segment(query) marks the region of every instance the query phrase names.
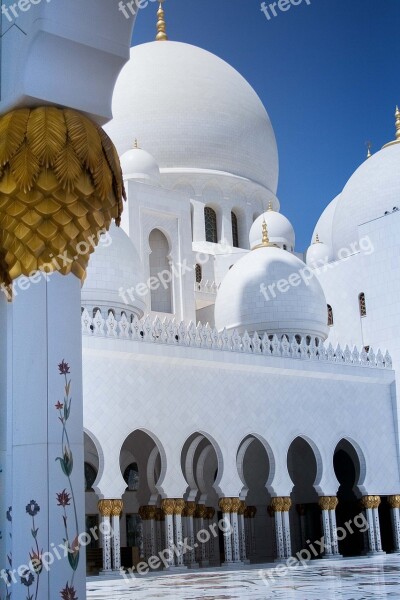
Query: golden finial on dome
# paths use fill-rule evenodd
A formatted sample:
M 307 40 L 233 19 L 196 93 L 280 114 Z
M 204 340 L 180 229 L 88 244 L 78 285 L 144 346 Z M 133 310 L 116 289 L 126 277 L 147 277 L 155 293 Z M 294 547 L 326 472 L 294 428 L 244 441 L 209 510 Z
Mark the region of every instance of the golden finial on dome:
M 266 210 L 271 211 L 275 210 L 273 209 L 273 205 L 271 200 L 269 200 L 268 209 Z
M 315 241 L 316 245 L 317 243 L 321 243 L 319 237 L 318 232 L 316 235 Z
M 371 148 L 372 150 L 372 144 L 369 140 L 367 143 L 366 141 L 367 151 L 367 159 L 371 157 L 372 155 Z
M 395 117 L 396 139 L 384 145 L 383 148 L 385 148 L 392 145 L 400 143 L 400 111 L 398 106 L 396 106 L 395 115 Z
M 277 245 L 270 242 L 269 236 L 268 233 L 268 228 L 265 219 L 263 220 L 262 229 L 262 239 L 261 243 L 254 247 L 253 250 L 260 248 L 267 247 L 277 247 Z
M 133 146 L 134 149 L 139 149 L 140 147 L 138 143 L 138 142 L 137 138 L 135 138 Z
M 158 21 L 157 22 L 157 30 L 156 41 L 167 41 L 168 37 L 166 33 L 166 29 L 165 14 L 162 4 L 163 4 L 164 0 L 159 0 L 159 8 L 157 12 Z

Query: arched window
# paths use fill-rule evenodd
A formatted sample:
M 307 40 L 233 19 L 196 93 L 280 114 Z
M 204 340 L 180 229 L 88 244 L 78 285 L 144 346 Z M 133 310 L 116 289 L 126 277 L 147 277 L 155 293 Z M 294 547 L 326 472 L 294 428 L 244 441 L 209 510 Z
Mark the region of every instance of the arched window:
M 233 247 L 238 248 L 239 246 L 238 222 L 238 220 L 236 214 L 232 211 L 231 213 L 232 233 Z
M 365 294 L 364 293 L 360 293 L 358 298 L 359 300 L 359 307 L 360 315 L 361 317 L 365 317 L 367 315 L 366 306 Z
M 139 476 L 137 463 L 131 463 L 125 470 L 123 477 L 128 487 L 127 486 L 128 491 L 137 491 L 139 487 Z
M 205 207 L 204 211 L 205 223 L 205 233 L 207 242 L 217 243 L 217 219 L 216 212 L 210 207 Z
M 328 326 L 333 326 L 334 323 L 333 310 L 330 304 L 327 305 L 328 317 Z
M 150 276 L 158 280 L 159 285 L 153 285 L 151 291 L 151 310 L 157 312 L 172 313 L 172 276 L 169 263 L 169 245 L 166 237 L 159 229 L 155 229 L 150 233 L 149 242 L 151 252 L 149 257 L 150 269 Z
M 195 269 L 196 283 L 201 283 L 202 279 L 202 269 L 201 265 L 197 264 L 196 263 Z
M 85 461 L 84 465 L 85 487 L 85 491 L 92 491 L 92 487 L 95 481 L 97 476 L 97 472 L 95 468 L 89 463 Z

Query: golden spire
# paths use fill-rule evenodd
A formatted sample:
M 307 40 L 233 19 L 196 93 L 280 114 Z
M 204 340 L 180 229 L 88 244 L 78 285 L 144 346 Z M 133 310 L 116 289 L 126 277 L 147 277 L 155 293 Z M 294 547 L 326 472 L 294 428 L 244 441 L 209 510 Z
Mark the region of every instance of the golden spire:
M 266 210 L 271 211 L 275 210 L 273 208 L 272 201 L 270 200 L 268 205 L 268 209 Z
M 271 243 L 269 237 L 267 224 L 264 218 L 262 226 L 262 242 L 253 248 L 253 250 L 260 248 L 267 247 L 279 247 L 275 244 Z
M 395 116 L 395 117 L 396 139 L 384 145 L 383 148 L 399 143 L 400 143 L 400 111 L 398 105 L 397 107 L 396 105 Z
M 166 29 L 165 16 L 164 10 L 162 6 L 164 0 L 159 0 L 159 8 L 157 12 L 158 21 L 157 22 L 157 32 L 156 41 L 167 41 L 168 37 L 166 33 Z
M 317 243 L 321 243 L 319 237 L 318 232 L 316 235 L 315 241 L 316 245 Z
M 372 147 L 372 144 L 369 140 L 367 143 L 366 141 L 367 151 L 367 159 L 371 157 L 372 155 L 371 151 Z
M 135 138 L 133 147 L 134 149 L 138 149 L 141 147 L 139 147 L 137 138 Z

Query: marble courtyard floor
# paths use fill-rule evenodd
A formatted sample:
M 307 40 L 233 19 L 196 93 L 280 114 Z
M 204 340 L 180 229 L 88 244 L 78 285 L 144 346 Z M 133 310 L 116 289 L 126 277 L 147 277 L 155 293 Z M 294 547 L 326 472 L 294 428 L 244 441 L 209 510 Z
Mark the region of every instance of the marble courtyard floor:
M 161 573 L 132 580 L 128 582 L 121 578 L 110 580 L 92 577 L 87 582 L 87 600 L 191 600 L 263 600 L 267 599 L 288 600 L 341 600 L 400 599 L 400 557 L 386 556 L 376 559 L 368 558 L 312 562 L 306 567 L 290 571 L 288 575 L 278 577 L 268 587 L 260 575 L 260 569 L 266 569 L 277 565 L 253 565 L 240 570 L 210 569 L 167 575 Z

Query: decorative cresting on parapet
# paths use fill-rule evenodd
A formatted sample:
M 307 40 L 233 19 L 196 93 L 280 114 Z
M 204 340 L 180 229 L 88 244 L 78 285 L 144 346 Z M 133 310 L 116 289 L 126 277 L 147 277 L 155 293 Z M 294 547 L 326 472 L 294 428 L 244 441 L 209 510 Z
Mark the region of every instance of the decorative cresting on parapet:
M 324 497 L 320 497 L 318 502 L 319 506 L 323 511 L 336 510 L 338 503 L 338 498 L 335 496 L 322 496 Z
M 219 506 L 220 510 L 224 513 L 229 513 L 231 512 L 232 500 L 231 498 L 221 498 L 219 501 Z
M 274 497 L 271 501 L 271 507 L 274 512 L 288 512 L 292 506 L 292 502 L 290 497 Z
M 274 335 L 263 334 L 262 339 L 257 332 L 251 336 L 246 332 L 241 336 L 236 330 L 229 334 L 225 329 L 221 332 L 207 325 L 179 322 L 166 318 L 162 321 L 157 317 L 153 319 L 147 316 L 140 320 L 135 316 L 131 324 L 124 313 L 120 318 L 116 319 L 112 311 L 105 320 L 99 310 L 92 319 L 87 310 L 83 307 L 81 319 L 83 335 L 128 339 L 134 341 L 186 347 L 191 347 L 249 354 L 267 357 L 279 357 L 310 361 L 328 362 L 332 364 L 384 369 L 392 369 L 392 358 L 387 350 L 384 356 L 380 349 L 376 354 L 371 346 L 368 352 L 364 349 L 360 352 L 356 347 L 351 351 L 348 345 L 343 350 L 339 344 L 335 349 L 330 343 L 326 348 L 320 340 L 316 342 L 313 338 L 310 343 L 304 338 L 288 337 L 284 335 L 281 339 Z
M 57 271 L 64 275 L 72 273 L 83 281 L 90 254 L 97 245 L 99 231 L 108 229 L 113 218 L 119 224 L 122 211 L 122 199 L 125 195 L 118 155 L 110 139 L 99 126 L 77 111 L 48 106 L 35 108 L 23 108 L 12 111 L 0 117 L 0 282 L 8 284 L 21 275 L 29 276 L 38 271 L 52 272 Z
M 123 502 L 124 501 L 116 499 L 118 500 L 112 500 L 111 516 L 116 517 L 120 517 L 122 513 L 124 506 Z
M 365 496 L 361 498 L 361 506 L 365 509 L 378 509 L 381 503 L 381 499 L 380 496 L 375 495 L 371 495 L 369 496 Z
M 170 516 L 174 514 L 175 503 L 175 499 L 163 499 L 161 502 L 161 508 L 163 511 L 165 515 L 169 515 Z
M 98 503 L 98 508 L 99 512 L 102 517 L 109 517 L 112 515 L 113 507 L 113 501 L 111 500 L 100 500 Z
M 391 495 L 393 496 L 388 496 L 387 500 L 391 508 L 399 508 L 400 510 L 400 495 Z

